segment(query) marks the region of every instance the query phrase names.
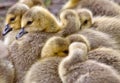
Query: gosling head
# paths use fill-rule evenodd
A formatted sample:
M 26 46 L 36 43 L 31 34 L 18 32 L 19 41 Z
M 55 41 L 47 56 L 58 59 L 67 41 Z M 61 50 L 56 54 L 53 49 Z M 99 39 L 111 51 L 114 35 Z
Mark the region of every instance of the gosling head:
M 2 34 L 3 34 L 4 37 L 7 33 L 8 33 L 13 30 L 17 30 L 21 28 L 21 20 L 22 16 L 29 8 L 27 5 L 19 3 L 16 3 L 18 4 L 13 5 L 8 11 L 6 15 L 5 23 L 5 27 Z
M 60 17 L 62 24 L 62 30 L 60 32 L 63 36 L 67 36 L 76 32 L 80 30 L 80 25 L 81 25 L 79 20 L 79 16 L 78 16 L 77 12 L 73 11 L 75 10 L 69 9 L 65 9 L 67 10 L 62 11 L 60 15 Z
M 67 55 L 68 53 L 69 42 L 65 39 L 61 37 L 53 37 L 49 39 L 48 40 L 42 49 L 41 55 L 42 59 L 44 57 L 46 57 L 58 56 L 62 57 Z
M 92 18 L 93 20 L 93 16 L 91 11 L 87 9 L 79 9 L 77 10 L 79 17 L 79 19 L 81 23 L 81 29 L 90 28 L 91 27 L 93 23 Z
M 27 32 L 29 33 L 30 32 L 43 32 L 41 31 L 48 32 L 58 32 L 59 31 L 59 27 L 57 21 L 57 20 L 54 16 L 54 15 L 50 13 L 47 9 L 44 8 L 39 6 L 36 6 L 32 8 L 25 13 L 22 18 L 21 25 L 22 29 L 21 30 L 16 37 L 17 39 L 21 37 Z
M 88 52 L 89 50 L 90 52 L 91 47 L 89 42 L 86 38 L 85 36 L 78 34 L 72 34 L 74 35 L 70 35 L 65 38 L 71 43 L 76 42 L 80 42 L 86 44 Z
M 37 5 L 45 7 L 45 6 L 42 0 L 19 0 L 20 3 L 23 3 L 29 6 L 30 7 L 36 6 Z
M 68 58 L 70 58 L 71 60 L 75 60 L 78 61 L 76 60 L 83 62 L 81 61 L 86 61 L 88 59 L 87 52 L 88 54 L 87 47 L 84 43 L 79 42 L 76 42 L 72 43 L 69 47 L 69 53 Z
M 70 19 L 72 19 L 79 16 L 76 15 L 78 15 L 75 10 L 71 9 L 67 9 L 65 10 L 60 13 L 60 17 L 61 21 L 65 22 L 65 23 Z
M 69 9 L 67 9 L 63 11 L 60 13 L 60 18 L 62 22 L 62 24 L 64 27 L 62 28 L 72 27 L 73 29 L 74 31 L 74 29 L 78 31 L 80 27 L 80 23 L 78 14 L 75 10 Z

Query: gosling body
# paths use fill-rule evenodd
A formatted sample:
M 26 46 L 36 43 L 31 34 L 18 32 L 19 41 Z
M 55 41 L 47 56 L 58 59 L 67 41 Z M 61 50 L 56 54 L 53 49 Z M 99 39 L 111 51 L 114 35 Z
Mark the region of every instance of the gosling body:
M 32 66 L 27 73 L 27 75 L 26 75 L 24 83 L 62 83 L 62 82 L 58 74 L 58 66 L 60 62 L 62 59 L 61 57 L 57 57 L 53 56 L 55 57 L 48 57 L 40 60 L 34 64 Z
M 102 63 L 96 62 L 98 61 L 88 60 L 87 51 L 87 46 L 85 44 L 81 43 L 75 43 L 77 42 L 73 43 L 72 43 L 69 48 L 69 56 L 68 56 L 62 60 L 59 66 L 59 74 L 62 80 L 62 82 L 67 83 L 81 83 L 79 82 L 84 83 L 103 83 L 101 82 L 110 83 L 119 83 L 120 81 L 119 76 L 115 70 L 111 67 Z
M 119 5 L 111 1 L 107 0 L 69 0 L 65 5 L 64 7 L 63 5 L 63 11 L 65 9 L 69 9 L 70 8 L 75 9 L 86 8 L 92 11 L 94 16 L 105 16 L 103 15 L 109 16 L 113 16 L 120 15 L 120 9 Z
M 0 83 L 13 83 L 14 81 L 15 74 L 15 70 L 12 62 L 11 62 L 7 59 L 5 58 L 8 57 L 10 55 L 8 49 L 7 50 L 7 46 L 4 45 L 2 41 L 0 41 L 0 47 L 1 45 L 0 50 Z

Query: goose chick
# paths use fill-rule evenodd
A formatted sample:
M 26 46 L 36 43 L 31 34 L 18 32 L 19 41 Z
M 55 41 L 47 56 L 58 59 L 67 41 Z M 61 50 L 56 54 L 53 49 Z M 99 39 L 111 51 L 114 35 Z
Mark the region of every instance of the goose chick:
M 68 48 L 64 48 L 64 44 L 66 45 L 67 44 L 63 38 L 61 37 L 53 37 L 51 38 L 50 38 L 42 49 L 41 56 L 42 60 L 41 58 L 39 61 L 32 65 L 32 66 L 27 73 L 25 77 L 24 83 L 49 83 L 47 82 L 52 83 L 62 83 L 62 82 L 58 74 L 58 66 L 60 62 L 63 58 L 62 57 L 66 55 L 63 53 L 62 52 L 62 50 L 64 50 Z M 63 47 L 63 49 L 59 49 L 60 52 L 61 50 L 61 53 L 56 54 L 58 53 L 56 53 L 53 54 L 51 51 L 50 53 L 51 49 L 49 46 L 49 45 L 53 45 L 52 48 L 53 50 L 54 48 L 54 53 L 56 50 L 59 46 Z M 57 41 L 52 41 L 55 40 Z
M 34 32 L 39 31 L 43 32 L 41 31 L 48 32 L 58 32 L 60 29 L 59 25 L 60 25 L 54 15 L 50 13 L 47 9 L 44 8 L 39 6 L 36 6 L 32 8 L 25 13 L 22 18 L 21 26 L 22 28 L 19 35 L 17 35 L 19 36 L 15 38 L 19 38 L 20 35 L 20 37 L 24 35 L 26 33 L 23 31 L 30 32 Z
M 103 17 L 96 16 L 98 17 L 92 17 L 92 12 L 86 9 L 83 10 L 86 11 L 87 14 L 85 15 L 84 13 L 83 17 L 80 12 L 80 10 L 78 10 L 78 14 L 79 16 L 80 22 L 83 22 L 81 28 L 82 26 L 81 30 L 88 28 L 94 29 L 95 30 L 100 31 L 109 35 L 110 35 L 111 38 L 115 40 L 119 47 L 120 43 L 120 34 L 119 36 L 120 30 L 119 29 L 120 23 L 119 19 L 115 17 L 101 16 Z
M 5 24 L 6 25 L 4 29 L 2 34 L 3 34 L 4 37 L 5 35 L 4 43 L 5 45 L 9 45 L 15 40 L 15 36 L 18 32 L 21 27 L 21 21 L 22 15 L 30 8 L 24 4 L 18 3 L 12 6 L 12 7 L 8 9 L 8 11 L 6 15 Z
M 88 60 L 87 51 L 87 47 L 86 45 L 82 43 L 75 42 L 73 43 L 69 46 L 69 55 L 61 61 L 60 65 L 59 66 L 59 70 L 58 68 L 60 77 L 61 78 L 63 83 L 104 83 L 102 82 L 109 83 L 120 83 L 120 78 L 118 77 L 120 77 L 117 72 L 117 71 L 110 66 L 98 62 L 93 60 Z
M 93 13 L 94 16 L 105 16 L 103 15 L 109 16 L 113 16 L 120 15 L 120 9 L 119 5 L 111 1 L 107 0 L 70 0 L 63 6 L 62 10 L 66 9 L 75 8 L 73 9 L 85 8 L 90 9 Z
M 81 22 L 79 21 L 79 17 L 76 11 L 75 11 L 71 9 L 69 9 L 62 11 L 60 14 L 60 18 L 62 25 L 62 29 L 59 33 L 63 36 L 65 37 L 69 35 L 79 31 L 80 30 Z M 74 28 L 74 29 L 73 30 L 73 28 Z
M 92 26 L 93 22 L 93 15 L 91 11 L 87 9 L 83 8 L 82 9 L 78 9 L 76 10 L 78 14 L 80 23 L 81 23 L 80 30 L 87 28 L 90 28 Z
M 17 2 L 25 4 L 31 8 L 32 7 L 37 5 L 45 7 L 45 6 L 42 0 L 20 0 Z
M 62 82 L 58 74 L 58 66 L 60 62 L 62 59 L 62 57 L 57 57 L 53 56 L 55 57 L 50 57 L 42 59 L 38 61 L 34 64 L 32 66 L 27 73 L 27 75 L 26 75 L 24 83 L 62 83 Z M 58 56 L 57 54 L 56 56 Z

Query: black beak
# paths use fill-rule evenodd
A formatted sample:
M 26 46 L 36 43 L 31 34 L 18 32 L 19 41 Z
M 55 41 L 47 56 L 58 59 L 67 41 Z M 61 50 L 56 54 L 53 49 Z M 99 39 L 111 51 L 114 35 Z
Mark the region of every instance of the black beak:
M 10 26 L 8 24 L 5 26 L 5 30 L 4 28 L 2 35 L 4 36 L 11 31 L 12 31 L 12 27 L 11 29 Z
M 16 35 L 16 39 L 17 39 L 21 38 L 24 34 L 29 33 L 25 31 L 24 28 L 21 28 L 20 32 Z

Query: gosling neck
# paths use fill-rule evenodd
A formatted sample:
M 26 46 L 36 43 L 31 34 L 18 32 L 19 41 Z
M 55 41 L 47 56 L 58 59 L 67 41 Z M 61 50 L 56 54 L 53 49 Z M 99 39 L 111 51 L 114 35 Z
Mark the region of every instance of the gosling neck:
M 49 27 L 45 29 L 45 32 L 57 32 L 61 30 L 61 24 L 58 20 L 58 18 L 57 20 L 54 16 L 53 19 L 52 19 Z

